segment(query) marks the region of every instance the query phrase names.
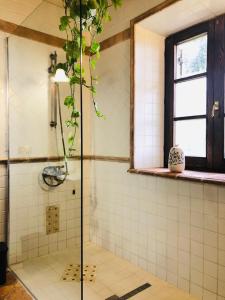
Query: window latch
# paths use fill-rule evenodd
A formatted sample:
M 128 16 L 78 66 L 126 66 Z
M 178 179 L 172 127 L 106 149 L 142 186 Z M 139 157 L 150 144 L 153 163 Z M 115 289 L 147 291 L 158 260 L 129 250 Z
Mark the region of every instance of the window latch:
M 219 111 L 219 101 L 215 101 L 213 105 L 211 116 L 213 119 L 215 116 L 215 112 L 218 111 Z

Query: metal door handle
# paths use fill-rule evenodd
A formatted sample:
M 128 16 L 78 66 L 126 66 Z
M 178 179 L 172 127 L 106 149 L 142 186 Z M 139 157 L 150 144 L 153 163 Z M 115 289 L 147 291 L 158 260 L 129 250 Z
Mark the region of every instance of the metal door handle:
M 219 111 L 219 101 L 215 101 L 213 105 L 212 110 L 211 117 L 214 118 L 215 116 L 215 111 Z

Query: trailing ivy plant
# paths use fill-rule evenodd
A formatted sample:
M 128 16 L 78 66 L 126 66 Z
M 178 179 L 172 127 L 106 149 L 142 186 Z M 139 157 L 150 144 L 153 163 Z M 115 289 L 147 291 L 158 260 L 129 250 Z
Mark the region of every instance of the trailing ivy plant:
M 96 115 L 100 118 L 104 117 L 98 107 L 96 99 L 96 91 L 97 77 L 95 77 L 93 73 L 96 67 L 97 61 L 100 56 L 100 46 L 95 37 L 103 31 L 103 26 L 105 21 L 110 21 L 111 19 L 109 9 L 111 7 L 117 8 L 122 5 L 122 0 L 81 0 L 81 8 L 80 5 L 80 0 L 63 0 L 64 5 L 65 15 L 60 18 L 60 22 L 59 29 L 66 32 L 67 39 L 63 48 L 66 55 L 66 62 L 58 64 L 56 68 L 60 68 L 64 70 L 69 79 L 70 91 L 70 95 L 67 96 L 64 101 L 64 105 L 68 108 L 70 117 L 65 123 L 67 127 L 71 129 L 68 139 L 68 144 L 69 156 L 73 155 L 76 132 L 78 125 L 78 120 L 80 116 L 80 113 L 77 107 L 77 103 L 75 96 L 76 87 L 79 86 L 81 81 L 83 86 L 90 90 L 91 94 L 91 98 L 93 103 Z M 81 66 L 80 60 L 81 52 L 82 47 L 82 55 L 85 54 L 89 56 L 89 71 L 90 82 L 85 81 L 85 70 Z M 82 19 L 82 39 L 80 32 L 80 12 L 82 11 L 81 21 Z

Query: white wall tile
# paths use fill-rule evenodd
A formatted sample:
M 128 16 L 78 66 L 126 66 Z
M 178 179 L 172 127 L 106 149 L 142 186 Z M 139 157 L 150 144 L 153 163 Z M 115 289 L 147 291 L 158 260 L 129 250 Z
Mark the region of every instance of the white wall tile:
M 9 253 L 11 258 L 10 263 L 17 262 L 38 256 L 43 255 L 57 251 L 66 249 L 68 247 L 77 247 L 80 243 L 80 200 L 78 197 L 79 192 L 75 195 L 71 194 L 73 189 L 79 190 L 80 184 L 75 181 L 73 182 L 66 180 L 62 186 L 53 190 L 45 191 L 39 186 L 38 176 L 47 163 L 28 163 L 30 164 L 15 164 L 10 166 L 10 172 L 12 180 L 10 182 L 10 242 Z M 59 211 L 60 224 L 59 233 L 46 235 L 46 207 L 50 205 L 55 205 L 59 206 L 60 212 Z M 79 162 L 75 162 L 69 166 L 71 171 L 75 168 L 79 168 Z M 27 185 L 21 184 L 20 180 L 14 180 L 20 176 L 23 177 Z M 85 217 L 88 221 L 88 214 L 86 210 L 88 206 L 85 210 Z M 86 230 L 84 240 L 89 234 L 89 230 Z M 16 250 L 12 245 L 17 245 Z M 24 165 L 27 167 L 23 170 Z M 57 162 L 51 164 L 57 164 Z M 22 173 L 20 174 L 20 169 Z
M 156 184 L 152 192 L 152 185 L 148 187 L 148 176 L 145 180 L 145 191 L 139 193 L 143 186 L 141 180 L 137 179 L 141 176 L 127 174 L 123 180 L 123 184 L 127 186 L 125 195 L 119 183 L 119 179 L 106 174 L 105 169 L 111 170 L 107 174 L 118 172 L 121 176 L 126 173 L 128 166 L 114 163 L 100 162 L 93 162 L 92 166 L 95 171 L 93 180 L 97 177 L 98 181 L 93 181 L 97 192 L 94 196 L 95 201 L 91 207 L 91 239 L 111 250 L 116 251 L 109 244 L 115 244 L 118 234 L 123 241 L 121 245 L 124 258 L 130 259 L 129 253 L 132 248 L 133 262 L 146 260 L 148 265 L 153 265 L 152 269 L 157 276 L 192 293 L 200 298 L 213 299 L 219 295 L 223 297 L 217 290 L 218 274 L 222 283 L 223 269 L 225 265 L 225 251 L 223 247 L 223 234 L 218 234 L 220 220 L 215 212 L 220 209 L 217 203 L 217 199 L 213 200 L 211 195 L 219 195 L 219 189 L 209 186 L 205 189 L 203 184 L 191 183 L 186 186 L 185 195 L 181 195 L 180 185 L 170 184 L 168 180 L 157 178 Z M 122 200 L 119 204 L 112 199 L 117 198 L 120 193 Z M 147 254 L 143 245 L 143 240 L 147 242 Z M 116 191 L 109 188 L 113 184 L 117 186 Z M 110 226 L 111 222 L 120 226 L 115 228 Z M 103 238 L 108 237 L 108 243 L 102 243 Z M 104 193 L 99 192 L 104 185 Z M 220 293 L 222 293 L 222 285 L 220 284 Z M 106 194 L 109 201 L 105 202 Z M 211 196 L 205 196 L 208 191 Z M 219 265 L 222 267 L 219 272 Z M 139 197 L 141 193 L 141 203 Z M 220 226 L 222 228 L 223 220 Z
M 135 82 L 135 119 L 134 154 L 134 164 L 136 168 L 158 167 L 163 165 L 163 120 L 164 76 L 164 37 L 156 34 L 136 24 L 135 29 L 135 38 L 136 42 L 135 57 L 136 64 L 135 77 L 136 75 Z M 175 196 L 168 199 L 172 206 L 178 201 Z M 148 78 L 148 85 L 146 85 L 146 78 Z

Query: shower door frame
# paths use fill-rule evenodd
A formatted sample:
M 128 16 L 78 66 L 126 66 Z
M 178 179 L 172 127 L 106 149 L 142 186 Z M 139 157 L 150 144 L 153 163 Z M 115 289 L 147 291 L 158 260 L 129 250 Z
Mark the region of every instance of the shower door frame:
M 6 143 L 7 151 L 7 155 L 6 159 L 1 160 L 0 163 L 6 167 L 7 185 L 6 187 L 7 189 L 5 201 L 5 209 L 4 232 L 4 240 L 8 248 L 9 247 L 10 221 L 10 167 L 11 163 L 36 162 L 54 162 L 59 160 L 63 157 L 36 157 L 26 160 L 22 158 L 17 158 L 15 159 L 10 157 L 10 117 L 9 84 L 9 38 L 11 35 L 23 38 L 40 43 L 58 48 L 63 48 L 66 40 L 61 38 L 25 27 L 9 22 L 0 19 L 0 30 L 8 34 L 6 38 L 4 38 L 5 46 L 6 70 L 5 78 L 6 92 L 5 99 L 6 103 L 7 119 L 7 139 Z M 81 236 L 80 241 L 81 245 L 80 256 L 80 261 L 81 267 L 80 274 L 82 278 L 83 270 L 83 201 L 83 162 L 84 158 L 83 151 L 83 115 L 81 114 L 81 154 L 72 156 L 71 158 L 76 160 L 80 159 L 81 165 L 81 214 L 80 213 L 81 225 L 80 230 Z M 27 290 L 34 299 L 37 299 L 30 289 L 23 283 L 22 279 L 19 278 L 15 272 L 10 269 L 9 262 L 8 258 L 7 266 L 9 269 Z M 81 112 L 83 111 L 83 105 L 82 101 L 83 93 L 83 88 L 80 83 L 80 98 Z M 81 279 L 80 285 L 81 287 L 81 293 L 80 291 L 81 300 L 83 300 L 83 280 Z M 81 48 L 81 54 L 83 54 Z M 82 29 L 82 25 L 80 28 Z M 82 65 L 82 58 L 81 63 Z M 82 67 L 81 70 L 82 73 Z

